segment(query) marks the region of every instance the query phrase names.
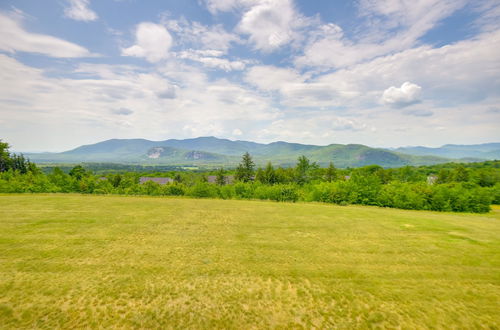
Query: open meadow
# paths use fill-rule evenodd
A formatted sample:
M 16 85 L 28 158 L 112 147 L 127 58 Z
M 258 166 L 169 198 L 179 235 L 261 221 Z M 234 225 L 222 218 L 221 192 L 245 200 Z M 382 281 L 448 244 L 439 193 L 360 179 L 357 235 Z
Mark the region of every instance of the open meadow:
M 0 328 L 236 328 L 366 328 L 375 327 L 430 328 L 500 328 L 500 210 L 497 206 L 488 214 L 463 214 L 411 211 L 362 206 L 338 206 L 322 204 L 175 198 L 102 196 L 59 194 L 24 194 L 20 195 L 0 195 Z

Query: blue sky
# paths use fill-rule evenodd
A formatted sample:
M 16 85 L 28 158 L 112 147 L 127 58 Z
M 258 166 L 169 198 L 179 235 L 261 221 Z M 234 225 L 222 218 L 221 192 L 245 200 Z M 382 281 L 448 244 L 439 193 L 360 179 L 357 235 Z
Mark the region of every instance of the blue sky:
M 263 142 L 284 141 L 326 145 L 332 143 L 357 143 L 382 147 L 413 145 L 437 146 L 448 143 L 468 144 L 500 141 L 500 3 L 496 0 L 360 0 L 354 1 L 326 0 L 165 0 L 161 1 L 117 0 L 3 0 L 0 4 L 0 136 L 17 151 L 60 151 L 112 138 L 144 138 L 154 140 L 207 136 Z

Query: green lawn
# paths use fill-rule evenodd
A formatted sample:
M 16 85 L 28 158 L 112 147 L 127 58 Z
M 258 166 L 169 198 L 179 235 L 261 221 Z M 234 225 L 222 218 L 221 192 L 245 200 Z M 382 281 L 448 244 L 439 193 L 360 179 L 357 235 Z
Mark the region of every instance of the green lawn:
M 301 203 L 295 204 L 253 201 L 237 201 L 77 195 L 0 195 L 0 328 L 236 328 L 341 328 L 400 327 L 409 329 L 422 328 L 500 328 L 500 209 L 484 215 L 439 213 L 354 206 L 340 206 Z

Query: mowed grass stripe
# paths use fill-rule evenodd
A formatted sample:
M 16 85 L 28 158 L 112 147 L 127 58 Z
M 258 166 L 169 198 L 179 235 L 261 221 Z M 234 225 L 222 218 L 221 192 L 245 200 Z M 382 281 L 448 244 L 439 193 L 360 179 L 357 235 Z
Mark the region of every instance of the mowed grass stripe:
M 434 327 L 479 328 L 498 328 L 500 324 L 500 211 L 497 207 L 489 214 L 459 214 L 401 210 L 356 206 L 345 207 L 320 204 L 134 197 L 72 195 L 0 195 L 0 324 L 2 328 L 73 328 L 77 327 L 174 328 L 360 328 L 383 327 L 424 328 Z

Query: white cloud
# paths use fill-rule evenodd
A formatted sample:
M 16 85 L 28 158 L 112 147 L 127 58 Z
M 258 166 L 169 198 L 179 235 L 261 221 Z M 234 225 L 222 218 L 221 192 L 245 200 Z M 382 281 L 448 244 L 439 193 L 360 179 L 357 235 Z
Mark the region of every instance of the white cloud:
M 310 83 L 303 83 L 287 84 L 281 87 L 282 104 L 283 104 L 289 107 L 330 107 L 339 105 L 339 96 L 337 91 L 333 87 L 328 84 L 312 82 Z
M 239 129 L 237 128 L 233 130 L 232 133 L 233 136 L 239 136 L 243 135 L 243 132 Z
M 248 61 L 237 60 L 235 61 L 231 61 L 227 59 L 218 57 L 218 56 L 222 55 L 219 52 L 214 50 L 198 51 L 188 50 L 190 51 L 183 51 L 178 53 L 177 57 L 181 59 L 186 59 L 194 61 L 201 63 L 205 66 L 211 68 L 215 68 L 223 70 L 227 72 L 235 70 L 243 70 L 248 62 Z
M 250 8 L 243 16 L 238 26 L 238 31 L 249 35 L 249 39 L 256 49 L 268 52 L 287 44 L 292 40 L 294 33 L 294 27 L 300 20 L 294 8 L 291 0 L 276 0 L 274 1 L 264 1 Z
M 0 12 L 0 50 L 11 53 L 18 52 L 25 52 L 42 54 L 47 56 L 59 58 L 89 57 L 94 56 L 85 48 L 73 43 L 51 36 L 41 34 L 31 33 L 24 30 L 21 24 L 21 18 L 17 14 L 15 18 L 4 13 Z
M 309 18 L 302 15 L 296 10 L 293 0 L 204 0 L 209 11 L 213 14 L 226 11 L 237 11 L 242 16 L 236 28 L 236 31 L 249 37 L 248 42 L 257 50 L 264 52 L 272 52 L 286 45 L 296 46 L 303 38 L 305 28 L 317 21 L 317 18 Z
M 279 111 L 272 107 L 269 99 L 242 86 L 223 80 L 208 80 L 205 74 L 198 69 L 176 62 L 166 64 L 160 74 L 153 70 L 120 65 L 89 64 L 81 65 L 75 70 L 75 79 L 70 77 L 58 78 L 46 76 L 44 71 L 24 65 L 9 56 L 0 54 L 0 81 L 10 81 L 0 87 L 0 118 L 9 118 L 8 126 L 1 124 L 0 130 L 8 140 L 15 144 L 17 149 L 47 149 L 48 145 L 59 150 L 112 138 L 127 138 L 142 137 L 154 140 L 160 140 L 170 137 L 181 138 L 208 135 L 231 136 L 235 127 L 246 132 L 247 128 L 279 117 Z M 28 138 L 29 133 L 38 126 L 39 138 L 36 142 Z
M 262 2 L 262 0 L 205 0 L 206 5 L 208 10 L 213 14 L 217 14 L 219 12 L 226 12 L 253 5 L 257 3 Z
M 466 0 L 382 0 L 361 0 L 359 4 L 360 16 L 366 20 L 360 22 L 358 31 L 354 36 L 349 38 L 344 35 L 339 27 L 332 24 L 325 24 L 310 33 L 310 37 L 304 49 L 304 53 L 295 59 L 295 64 L 302 67 L 309 66 L 325 69 L 336 68 L 343 68 L 382 56 L 405 50 L 418 44 L 419 39 L 438 24 L 442 20 L 465 5 Z
M 479 14 L 478 17 L 474 23 L 475 27 L 479 27 L 481 31 L 491 32 L 500 29 L 500 3 L 496 0 L 485 0 L 474 2 L 473 10 Z
M 415 84 L 408 82 L 404 82 L 400 88 L 392 86 L 385 90 L 382 96 L 382 102 L 387 105 L 397 108 L 401 108 L 420 102 L 421 87 Z
M 292 83 L 299 83 L 303 81 L 303 79 L 298 72 L 292 69 L 288 68 L 284 68 L 273 66 L 254 66 L 245 73 L 244 79 L 245 81 L 257 87 L 262 90 L 277 90 L 281 89 L 284 85 Z
M 70 6 L 66 8 L 64 12 L 66 17 L 76 20 L 81 21 L 92 21 L 97 20 L 98 17 L 96 13 L 89 8 L 89 0 L 68 0 Z
M 167 58 L 169 54 L 169 50 L 172 45 L 172 37 L 165 27 L 161 25 L 148 22 L 143 22 L 138 25 L 135 32 L 136 44 L 128 48 L 122 49 L 122 56 L 129 56 L 142 57 L 151 62 L 157 62 Z
M 251 63 L 251 61 L 232 58 L 226 56 L 229 50 L 234 43 L 243 43 L 237 34 L 227 32 L 222 25 L 218 25 L 206 26 L 197 22 L 192 22 L 182 18 L 174 20 L 169 18 L 169 13 L 162 15 L 161 21 L 175 37 L 177 47 L 183 50 L 176 52 L 172 52 L 177 58 L 201 63 L 204 67 L 223 70 L 227 72 L 235 70 L 243 70 L 247 64 Z
M 170 31 L 175 32 L 177 36 L 178 43 L 184 46 L 184 48 L 193 48 L 205 50 L 219 51 L 223 54 L 226 53 L 233 43 L 240 43 L 242 42 L 240 38 L 237 34 L 227 32 L 222 25 L 218 25 L 206 26 L 197 22 L 191 22 L 184 19 L 174 20 L 170 20 L 168 17 L 163 20 Z
M 359 121 L 352 119 L 339 117 L 334 119 L 332 125 L 334 130 L 337 131 L 362 131 L 368 128 L 368 125 L 364 123 L 360 123 Z
M 271 141 L 282 140 L 291 142 L 310 143 L 323 145 L 328 144 L 333 140 L 337 143 L 352 143 L 352 137 L 357 136 L 367 136 L 376 129 L 375 128 L 354 119 L 340 117 L 333 114 L 318 113 L 314 116 L 299 116 L 292 118 L 279 119 L 272 122 L 264 128 L 254 132 L 255 136 L 262 140 Z
M 425 87 L 425 101 L 451 106 L 464 103 L 477 102 L 483 99 L 497 95 L 500 88 L 500 82 L 497 78 L 500 74 L 500 59 L 496 51 L 500 46 L 500 31 L 492 33 L 486 33 L 472 40 L 467 40 L 437 48 L 426 46 L 410 49 L 391 55 L 385 56 L 330 73 L 318 76 L 313 82 L 328 84 L 335 90 L 339 92 L 344 106 L 360 108 L 367 107 L 376 107 L 385 90 L 396 82 L 413 81 Z

